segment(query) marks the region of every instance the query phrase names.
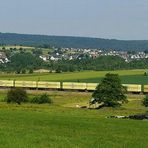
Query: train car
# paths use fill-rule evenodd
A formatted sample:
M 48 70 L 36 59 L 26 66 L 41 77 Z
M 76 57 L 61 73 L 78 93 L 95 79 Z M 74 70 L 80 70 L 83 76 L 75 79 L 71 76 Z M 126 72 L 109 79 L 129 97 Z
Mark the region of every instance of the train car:
M 44 89 L 44 88 L 47 89 L 61 89 L 61 85 L 60 82 L 49 82 L 39 81 L 37 84 L 37 88 L 41 89 L 39 88 Z
M 123 84 L 123 86 L 127 87 L 127 91 L 129 92 L 138 93 L 142 92 L 142 86 L 141 85 L 133 84 Z
M 70 82 L 63 82 L 63 89 L 66 90 L 86 90 L 86 83 L 82 83 Z
M 0 87 L 13 87 L 14 85 L 14 81 L 12 80 L 0 80 Z
M 94 91 L 98 85 L 98 83 L 87 83 L 86 85 L 86 89 L 89 91 Z
M 37 82 L 35 81 L 15 81 L 15 87 L 28 88 L 36 88 L 37 86 Z
M 86 83 L 70 82 L 54 82 L 38 81 L 21 81 L 5 80 L 0 80 L 0 87 L 7 88 L 15 87 L 30 88 L 46 89 L 65 90 L 81 90 L 94 91 L 96 88 L 98 84 L 99 83 Z M 131 93 L 138 93 L 142 92 L 144 93 L 148 93 L 148 85 L 129 84 L 124 84 L 122 85 L 127 87 L 127 91 Z
M 143 93 L 144 91 L 144 93 L 148 93 L 148 85 L 144 85 Z

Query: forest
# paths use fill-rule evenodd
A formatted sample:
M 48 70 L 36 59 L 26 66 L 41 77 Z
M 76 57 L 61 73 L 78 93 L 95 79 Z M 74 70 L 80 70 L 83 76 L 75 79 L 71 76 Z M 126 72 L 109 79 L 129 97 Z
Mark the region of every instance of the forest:
M 107 39 L 97 38 L 83 37 L 57 36 L 38 35 L 17 34 L 14 33 L 0 33 L 0 44 L 1 46 L 6 45 L 19 45 L 30 46 L 48 48 L 52 47 L 75 48 L 80 48 L 85 49 L 83 48 L 100 49 L 112 49 L 126 51 L 143 51 L 148 49 L 148 41 L 146 40 L 125 40 Z
M 11 57 L 9 62 L 4 64 L 0 64 L 0 71 L 20 73 L 33 73 L 33 70 L 42 69 L 47 69 L 51 72 L 58 72 L 56 73 L 67 72 L 80 71 L 89 70 L 93 70 L 97 71 L 104 70 L 113 70 L 132 69 L 148 69 L 148 59 L 135 60 L 127 63 L 125 60 L 117 56 L 101 56 L 97 58 L 94 59 L 86 56 L 87 57 L 83 57 L 80 61 L 79 59 L 75 60 L 64 60 L 53 61 L 49 60 L 48 62 L 45 62 L 36 55 L 35 55 L 31 53 L 19 52 L 21 53 L 17 53 Z

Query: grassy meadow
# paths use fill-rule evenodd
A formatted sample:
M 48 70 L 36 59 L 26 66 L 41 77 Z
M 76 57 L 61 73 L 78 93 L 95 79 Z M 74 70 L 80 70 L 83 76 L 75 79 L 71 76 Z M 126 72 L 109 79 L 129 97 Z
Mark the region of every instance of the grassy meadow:
M 6 46 L 0 46 L 0 50 L 3 48 L 7 49 L 14 48 L 19 50 L 20 48 L 27 49 L 25 50 L 30 49 L 34 49 L 36 47 L 23 46 L 15 45 L 17 46 L 13 45 L 8 45 Z
M 95 110 L 83 109 L 76 108 L 76 104 L 83 105 L 88 105 L 88 101 L 91 96 L 91 93 L 71 92 L 48 92 L 50 96 L 54 102 L 52 105 L 44 104 L 46 105 L 24 104 L 20 105 L 12 104 L 6 104 L 5 102 L 0 102 L 0 147 L 7 148 L 18 148 L 16 147 L 27 148 L 29 147 L 34 148 L 50 148 L 48 147 L 57 148 L 89 148 L 93 147 L 94 148 L 101 147 L 106 148 L 110 147 L 115 148 L 124 147 L 128 148 L 132 147 L 139 148 L 147 148 L 148 144 L 148 121 L 142 121 L 123 119 L 108 119 L 105 117 L 112 115 L 129 115 L 136 114 L 145 113 L 148 109 L 141 105 L 141 99 L 145 96 L 141 95 L 128 95 L 129 103 L 124 105 L 120 108 L 112 109 L 114 108 L 103 108 L 99 110 Z M 28 91 L 29 97 L 32 97 L 44 92 L 40 91 Z M 6 90 L 0 90 L 0 101 L 6 96 Z
M 84 82 L 100 82 L 100 80 L 104 77 L 106 73 L 112 73 L 119 74 L 120 77 L 122 81 L 122 83 L 125 83 L 130 84 L 128 83 L 135 84 L 148 84 L 148 77 L 146 76 L 144 76 L 144 72 L 148 70 L 144 69 L 140 69 L 142 70 L 127 70 L 109 71 L 90 71 L 76 72 L 58 73 L 43 73 L 25 74 L 0 74 L 0 80 L 23 80 L 36 81 L 40 80 L 41 81 L 67 81 Z
M 15 45 L 17 46 L 13 45 L 9 45 L 5 46 L 0 46 L 0 50 L 2 50 L 4 48 L 7 50 L 11 49 L 15 49 L 17 51 L 21 50 L 20 49 L 20 48 L 26 51 L 27 52 L 31 52 L 35 49 L 37 49 L 35 47 L 23 46 Z M 48 54 L 49 50 L 51 53 L 52 49 L 50 48 L 39 48 L 42 49 L 43 54 Z
M 76 105 L 84 106 L 88 106 L 88 101 L 91 97 L 91 93 L 85 92 L 69 92 L 51 91 L 47 92 L 52 99 L 54 103 L 50 105 L 48 104 L 40 105 L 36 104 L 24 103 L 20 105 L 14 104 L 8 104 L 3 101 L 6 96 L 8 90 L 0 90 L 0 147 L 5 148 L 15 148 L 19 147 L 24 148 L 68 148 L 109 148 L 117 148 L 121 147 L 132 148 L 147 148 L 148 144 L 148 121 L 146 120 L 140 121 L 136 120 L 120 119 L 114 119 L 106 118 L 107 116 L 116 115 L 127 115 L 140 114 L 148 112 L 148 108 L 142 106 L 141 102 L 145 95 L 133 95 L 129 94 L 128 97 L 129 102 L 121 107 L 119 108 L 103 108 L 99 110 L 89 109 L 84 109 L 76 108 Z M 142 75 L 148 70 L 121 70 L 119 71 L 89 71 L 69 73 L 49 73 L 39 74 L 39 73 L 19 75 L 13 74 L 0 74 L 0 80 L 25 80 L 34 81 L 38 80 L 45 81 L 68 81 L 91 82 L 99 82 L 104 76 L 107 72 L 114 73 L 118 73 L 123 83 L 131 83 L 148 84 L 148 77 Z M 34 91 L 28 90 L 29 99 L 37 95 L 44 93 L 44 91 Z

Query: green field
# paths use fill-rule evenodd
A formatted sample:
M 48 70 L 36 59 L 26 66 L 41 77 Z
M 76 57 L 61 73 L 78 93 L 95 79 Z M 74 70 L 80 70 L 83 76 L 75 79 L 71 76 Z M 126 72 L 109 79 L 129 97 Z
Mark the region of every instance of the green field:
M 14 48 L 19 49 L 21 48 L 29 50 L 27 49 L 34 49 L 35 47 L 24 46 L 20 46 L 16 45 L 18 46 L 12 45 L 9 45 L 5 46 L 0 46 L 0 50 L 4 47 L 6 49 Z
M 88 100 L 91 95 L 90 93 L 64 92 L 49 92 L 49 94 L 52 98 L 55 104 L 51 105 L 42 105 L 24 104 L 20 105 L 12 104 L 0 103 L 0 147 L 5 148 L 15 148 L 19 147 L 24 148 L 50 148 L 48 147 L 57 148 L 95 148 L 100 147 L 106 148 L 110 147 L 115 148 L 124 147 L 128 148 L 132 147 L 137 148 L 147 148 L 148 144 L 148 121 L 141 121 L 121 119 L 106 119 L 106 116 L 115 115 L 126 115 L 133 114 L 144 113 L 148 110 L 146 108 L 141 106 L 141 99 L 144 97 L 142 96 L 131 95 L 127 97 L 130 99 L 129 103 L 120 108 L 115 109 L 111 108 L 105 108 L 98 110 L 80 109 L 75 107 L 76 104 L 83 105 L 87 105 Z M 29 91 L 28 93 L 31 95 L 37 95 L 42 92 L 35 92 Z M 6 92 L 2 91 L 1 90 L 0 95 L 1 100 L 4 97 Z
M 26 75 L 18 74 L 20 75 L 14 74 L 0 74 L 0 80 L 20 80 L 39 81 L 37 80 L 44 81 L 68 81 L 85 82 L 100 82 L 100 80 L 104 77 L 106 73 L 117 73 L 121 77 L 122 83 L 135 84 L 148 84 L 148 76 L 144 76 L 144 72 L 148 70 L 144 69 L 146 70 L 141 69 L 143 70 L 128 70 L 110 71 L 90 71 L 65 73 L 47 73 L 41 74 L 37 73 L 33 74 L 24 74 Z
M 126 75 L 124 76 L 120 76 L 120 80 L 121 78 L 122 83 L 127 84 L 148 84 L 148 76 L 140 75 Z M 78 82 L 92 82 L 93 83 L 100 82 L 102 78 L 93 78 L 89 79 L 83 79 Z
M 21 46 L 17 45 L 17 46 L 12 45 L 9 45 L 5 46 L 0 46 L 0 50 L 2 50 L 4 47 L 7 51 L 8 50 L 12 48 L 17 50 L 15 51 L 19 51 L 20 48 L 24 49 L 26 52 L 30 52 L 36 48 L 34 47 L 25 46 Z M 39 48 L 42 50 L 43 54 L 48 54 L 49 51 L 52 51 L 52 49 L 48 48 Z

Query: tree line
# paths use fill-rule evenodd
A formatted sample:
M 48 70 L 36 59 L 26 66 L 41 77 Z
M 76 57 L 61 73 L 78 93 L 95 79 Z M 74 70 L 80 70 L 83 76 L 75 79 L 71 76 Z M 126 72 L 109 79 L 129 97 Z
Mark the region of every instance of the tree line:
M 128 63 L 123 59 L 117 56 L 102 56 L 95 59 L 89 58 L 78 60 L 62 60 L 55 62 L 51 62 L 50 61 L 49 66 L 51 70 L 56 70 L 56 72 L 64 72 L 68 71 L 72 72 L 75 71 L 92 70 L 97 70 L 95 71 L 104 70 L 116 70 L 133 69 L 147 69 L 148 67 L 148 59 L 135 60 Z
M 80 48 L 84 49 L 85 48 L 89 48 L 94 49 L 92 48 L 99 49 L 110 49 L 132 51 L 130 50 L 137 51 L 135 50 L 140 51 L 148 50 L 148 41 L 146 40 L 130 40 L 124 41 L 126 40 L 105 39 L 99 38 L 79 37 L 75 37 L 57 36 L 37 35 L 16 34 L 12 33 L 0 33 L 0 45 L 21 45 L 37 47 L 49 48 L 54 46 L 54 47 L 73 48 Z
M 45 62 L 36 55 L 30 53 L 20 52 L 21 53 L 17 53 L 10 57 L 9 62 L 4 64 L 0 64 L 0 70 L 3 71 L 7 72 L 24 73 L 33 73 L 33 70 L 42 69 L 47 69 L 52 72 L 54 72 L 53 71 L 58 73 L 63 72 L 71 72 L 75 71 L 92 70 L 100 71 L 101 70 L 113 70 L 132 69 L 148 69 L 148 59 L 135 60 L 128 63 L 123 59 L 117 56 L 102 56 L 94 59 L 92 58 L 86 57 L 81 59 L 69 60 L 64 60 L 64 59 L 57 61 L 51 61 Z

